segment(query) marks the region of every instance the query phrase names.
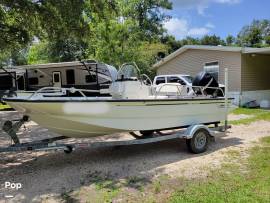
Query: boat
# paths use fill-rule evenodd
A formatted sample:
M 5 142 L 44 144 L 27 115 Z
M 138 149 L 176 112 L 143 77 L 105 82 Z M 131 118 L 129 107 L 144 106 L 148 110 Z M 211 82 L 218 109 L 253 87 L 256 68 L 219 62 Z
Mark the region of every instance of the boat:
M 161 95 L 153 87 L 150 78 L 141 73 L 135 63 L 128 63 L 121 66 L 118 72 L 117 79 L 110 86 L 109 90 L 110 97 L 89 97 L 84 93 L 90 90 L 83 89 L 67 88 L 49 87 L 40 89 L 29 97 L 11 97 L 3 99 L 6 103 L 18 111 L 26 115 L 30 116 L 31 120 L 52 131 L 68 137 L 77 138 L 86 138 L 105 135 L 114 133 L 125 132 L 139 131 L 143 134 L 155 131 L 170 129 L 187 127 L 194 124 L 217 124 L 221 121 L 225 120 L 229 109 L 231 108 L 231 99 L 226 99 L 226 96 L 218 97 L 214 92 L 223 90 L 218 87 L 212 87 L 213 78 L 209 78 L 208 82 L 203 81 L 204 86 L 194 86 L 194 94 L 187 94 L 185 88 L 191 88 L 178 84 L 164 84 L 164 88 L 168 85 L 173 86 L 177 91 L 173 94 L 164 95 L 163 91 Z M 82 95 L 74 97 L 68 95 L 76 93 Z M 206 94 L 207 90 L 211 90 L 212 95 Z

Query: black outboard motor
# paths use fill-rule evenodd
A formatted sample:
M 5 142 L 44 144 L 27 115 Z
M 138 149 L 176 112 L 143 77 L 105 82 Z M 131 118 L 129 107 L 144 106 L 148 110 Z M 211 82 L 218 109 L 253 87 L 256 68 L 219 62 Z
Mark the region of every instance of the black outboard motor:
M 210 87 L 219 87 L 219 85 L 218 83 L 213 76 L 209 73 L 203 71 L 203 72 L 198 73 L 194 79 L 193 80 L 192 84 L 193 86 Z M 219 95 L 220 90 L 216 89 L 208 88 L 207 87 L 204 91 L 205 94 L 214 96 L 215 97 Z M 199 95 L 203 93 L 202 92 L 201 93 L 200 88 L 193 87 L 194 92 Z

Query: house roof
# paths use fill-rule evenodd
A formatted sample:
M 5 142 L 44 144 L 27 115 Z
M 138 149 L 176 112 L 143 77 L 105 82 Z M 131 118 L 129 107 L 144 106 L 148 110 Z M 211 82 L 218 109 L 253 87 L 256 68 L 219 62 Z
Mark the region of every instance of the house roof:
M 152 66 L 152 69 L 155 69 L 166 63 L 174 58 L 179 55 L 186 51 L 191 49 L 196 50 L 202 50 L 221 51 L 236 52 L 240 52 L 244 54 L 252 53 L 263 54 L 270 54 L 270 48 L 254 48 L 240 47 L 222 46 L 216 46 L 198 45 L 185 45 L 169 55 L 162 59 Z
M 81 66 L 84 64 L 79 61 L 74 61 L 70 62 L 63 62 L 55 63 L 39 64 L 29 65 L 15 66 L 12 68 L 21 68 L 26 69 L 24 68 L 30 69 L 34 69 L 51 68 L 63 67 L 76 66 Z M 93 60 L 92 60 L 85 61 L 86 64 L 97 63 L 97 62 Z

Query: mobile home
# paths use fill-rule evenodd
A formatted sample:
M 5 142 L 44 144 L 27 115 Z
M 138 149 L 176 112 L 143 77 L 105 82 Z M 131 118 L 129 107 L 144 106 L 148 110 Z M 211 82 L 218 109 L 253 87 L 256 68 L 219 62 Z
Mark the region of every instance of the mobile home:
M 166 57 L 153 65 L 153 70 L 156 70 L 157 75 L 176 74 L 186 74 L 194 76 L 201 71 L 205 71 L 212 74 L 219 83 L 224 84 L 224 72 L 225 68 L 228 68 L 229 84 L 228 88 L 229 92 L 229 96 L 235 98 L 234 102 L 239 105 L 242 105 L 248 102 L 256 100 L 257 104 L 264 100 L 270 100 L 270 82 L 269 78 L 270 58 L 270 48 L 250 48 L 240 47 L 218 46 L 188 45 L 186 45 Z

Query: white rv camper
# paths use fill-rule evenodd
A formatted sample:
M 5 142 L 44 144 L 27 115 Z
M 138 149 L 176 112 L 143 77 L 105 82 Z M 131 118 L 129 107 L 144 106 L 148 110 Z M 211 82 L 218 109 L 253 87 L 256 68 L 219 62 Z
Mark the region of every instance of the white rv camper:
M 44 87 L 57 87 L 70 88 L 72 87 L 80 89 L 84 89 L 93 90 L 89 96 L 99 96 L 102 89 L 108 89 L 111 82 L 115 80 L 117 72 L 116 68 L 112 66 L 92 60 L 87 60 L 89 61 L 81 62 L 77 61 L 73 62 L 52 63 L 33 65 L 17 66 L 9 68 L 2 69 L 0 72 L 0 90 L 2 94 L 10 94 L 10 92 L 16 92 L 16 94 L 28 94 Z

